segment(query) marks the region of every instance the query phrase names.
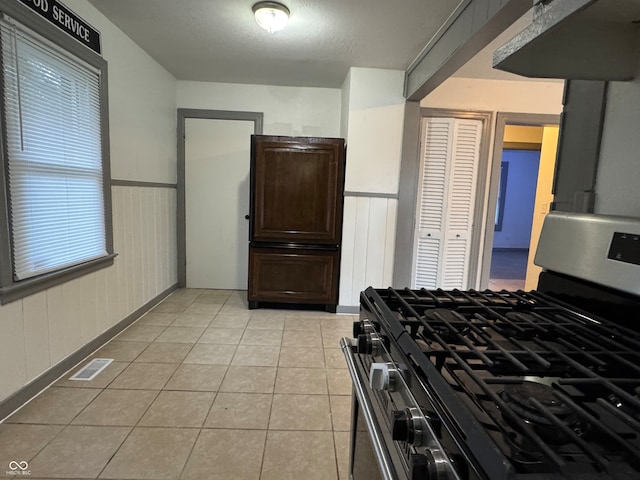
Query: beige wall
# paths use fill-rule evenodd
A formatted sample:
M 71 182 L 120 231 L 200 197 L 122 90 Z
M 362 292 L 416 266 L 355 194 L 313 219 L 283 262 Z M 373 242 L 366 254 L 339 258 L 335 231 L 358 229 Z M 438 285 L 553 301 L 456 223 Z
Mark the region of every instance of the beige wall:
M 372 193 L 397 194 L 399 177 L 405 102 L 403 94 L 404 71 L 363 68 L 351 68 L 349 75 L 350 84 L 348 90 L 349 99 L 346 116 L 348 120 L 347 133 L 347 154 L 345 190 Z
M 358 307 L 360 292 L 369 286 L 382 288 L 391 285 L 392 280 L 396 222 L 405 102 L 403 95 L 404 75 L 403 71 L 365 68 L 351 68 L 342 90 L 344 100 L 342 117 L 346 122 L 347 153 L 344 210 L 339 302 L 341 307 Z
M 177 106 L 181 108 L 262 112 L 264 116 L 263 133 L 268 135 L 340 137 L 341 93 L 340 89 L 327 88 L 293 87 L 185 81 L 177 81 Z
M 108 61 L 109 107 L 110 124 L 111 174 L 113 179 L 135 180 L 166 183 L 176 183 L 176 79 L 115 26 L 86 0 L 64 0 L 65 4 L 98 29 L 101 33 L 104 58 Z
M 559 126 L 545 126 L 543 130 L 542 144 L 539 167 L 531 235 L 531 239 L 525 285 L 526 291 L 537 288 L 538 277 L 542 269 L 534 264 L 533 261 L 544 219 L 549 210 L 550 205 L 553 200 L 552 190 L 557 147 L 559 130 Z
M 506 125 L 503 138 L 503 143 L 514 143 L 537 144 L 541 144 L 543 139 L 543 128 L 536 126 Z
M 474 79 L 451 77 L 442 84 L 420 102 L 421 107 L 472 110 L 483 110 L 505 112 L 540 113 L 545 114 L 560 114 L 562 109 L 563 82 L 538 82 Z
M 176 283 L 177 277 L 176 228 L 176 192 L 174 188 L 112 187 L 115 263 L 110 267 L 0 307 L 0 402 Z M 147 55 L 85 0 L 65 0 L 65 4 L 101 31 L 104 56 L 109 63 L 111 165 L 113 178 L 166 183 L 175 182 L 176 149 L 175 116 L 175 79 Z

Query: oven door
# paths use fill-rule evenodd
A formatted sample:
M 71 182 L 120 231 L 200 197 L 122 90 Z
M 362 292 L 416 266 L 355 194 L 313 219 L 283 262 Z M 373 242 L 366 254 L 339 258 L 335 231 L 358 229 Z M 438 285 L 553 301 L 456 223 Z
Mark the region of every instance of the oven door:
M 398 476 L 388 449 L 385 443 L 384 436 L 380 424 L 376 418 L 371 396 L 368 391 L 368 387 L 356 364 L 356 359 L 351 346 L 346 339 L 342 339 L 340 343 L 345 357 L 353 385 L 353 402 L 351 427 L 350 480 L 401 480 L 406 476 Z

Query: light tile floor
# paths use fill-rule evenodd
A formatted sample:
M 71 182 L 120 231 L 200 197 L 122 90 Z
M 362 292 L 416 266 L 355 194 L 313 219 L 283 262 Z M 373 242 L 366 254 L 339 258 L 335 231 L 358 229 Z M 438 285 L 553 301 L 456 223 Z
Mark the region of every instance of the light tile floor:
M 490 279 L 487 287 L 491 290 L 498 291 L 503 290 L 514 291 L 521 290 L 525 288 L 525 280 L 513 279 Z
M 175 292 L 91 357 L 114 358 L 114 362 L 91 382 L 67 380 L 90 359 L 81 363 L 34 400 L 0 424 L 0 478 L 17 478 L 8 467 L 10 462 L 28 462 L 29 479 L 93 479 L 286 480 L 290 479 L 347 480 L 351 384 L 338 343 L 341 336 L 351 336 L 351 326 L 356 316 L 307 311 L 247 309 L 245 292 L 212 290 L 184 289 Z
M 525 280 L 527 267 L 528 251 L 520 249 L 494 249 L 492 252 L 490 278 L 488 288 L 495 291 L 502 290 L 516 291 L 525 288 Z

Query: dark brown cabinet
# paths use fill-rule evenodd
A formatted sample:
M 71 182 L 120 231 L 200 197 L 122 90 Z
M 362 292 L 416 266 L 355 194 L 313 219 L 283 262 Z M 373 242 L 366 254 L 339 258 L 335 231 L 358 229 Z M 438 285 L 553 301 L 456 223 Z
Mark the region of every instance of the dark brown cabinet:
M 250 249 L 249 269 L 252 273 L 249 279 L 249 290 L 253 293 L 252 297 L 257 301 L 264 301 L 288 303 L 309 303 L 329 305 L 336 303 L 336 288 L 338 276 L 339 252 L 335 251 L 309 250 L 300 247 L 288 248 L 264 248 L 256 247 Z
M 256 308 L 261 302 L 323 304 L 328 311 L 335 311 L 338 300 L 338 289 L 343 200 L 345 151 L 343 138 L 287 137 L 254 135 L 252 140 L 250 235 L 248 296 L 250 308 Z

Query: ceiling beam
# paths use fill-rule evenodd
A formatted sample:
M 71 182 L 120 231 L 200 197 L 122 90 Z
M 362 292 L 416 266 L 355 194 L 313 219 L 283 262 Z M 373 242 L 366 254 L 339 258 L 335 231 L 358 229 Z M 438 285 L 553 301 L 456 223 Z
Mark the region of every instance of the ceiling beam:
M 419 101 L 438 86 L 512 24 L 532 7 L 532 0 L 462 0 L 454 11 L 406 71 L 404 96 L 410 101 Z

